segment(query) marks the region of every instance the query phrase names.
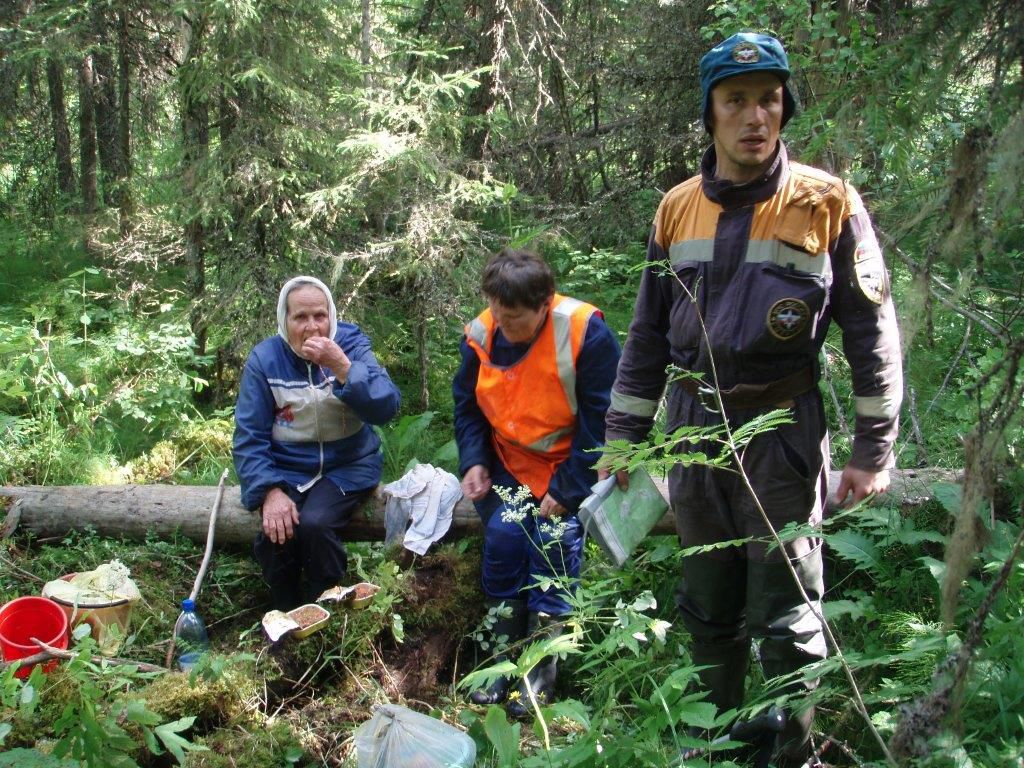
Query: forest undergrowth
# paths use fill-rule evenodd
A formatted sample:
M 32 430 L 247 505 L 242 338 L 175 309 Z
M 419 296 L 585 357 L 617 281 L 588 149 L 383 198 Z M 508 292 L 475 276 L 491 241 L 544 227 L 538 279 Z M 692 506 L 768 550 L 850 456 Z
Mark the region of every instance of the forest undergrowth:
M 71 757 L 90 765 L 164 765 L 170 758 L 188 766 L 355 765 L 351 733 L 379 702 L 400 702 L 463 727 L 478 741 L 481 766 L 673 765 L 689 726 L 714 727 L 725 719 L 688 687 L 695 676 L 672 603 L 680 552 L 671 538 L 652 538 L 623 570 L 614 569 L 592 543 L 575 603 L 558 702 L 542 711 L 545 728 L 509 722 L 502 711 L 469 708 L 461 678 L 488 660 L 477 657 L 475 638 L 488 629 L 479 588 L 479 540 L 452 542 L 403 571 L 375 544 L 354 544 L 354 578 L 382 585 L 381 596 L 368 611 L 340 614 L 310 639 L 270 649 L 258 621 L 270 603 L 255 563 L 245 551 L 218 551 L 200 599 L 215 652 L 195 675 L 149 673 L 94 663 L 92 640 L 79 640 L 77 660 L 21 683 L 8 671 L 2 677 L 6 758 L 59 766 Z M 230 409 L 191 404 L 201 381 L 192 347 L 184 342 L 178 356 L 164 334 L 146 341 L 154 326 L 147 314 L 140 318 L 105 286 L 106 275 L 86 267 L 59 281 L 26 311 L 8 314 L 6 401 L 23 403 L 24 441 L 8 426 L 6 483 L 211 483 L 230 462 Z M 985 544 L 967 574 L 954 626 L 943 625 L 940 603 L 944 550 L 962 501 L 957 485 L 920 489 L 932 501 L 874 505 L 836 515 L 827 524 L 829 590 L 825 609 L 879 734 L 890 740 L 908 710 L 939 686 L 989 588 L 1021 528 L 1005 494 L 993 514 L 979 518 Z M 144 595 L 121 657 L 162 665 L 178 607 L 199 565 L 201 550 L 187 540 L 113 541 L 82 530 L 59 540 L 41 541 L 21 532 L 3 541 L 1 599 L 37 592 L 44 581 L 118 558 L 130 568 Z M 933 757 L 913 759 L 913 765 L 1013 765 L 1023 746 L 1018 712 L 1024 707 L 1019 564 L 993 603 L 967 674 L 953 692 L 957 717 L 924 735 Z M 830 658 L 819 671 L 817 742 L 832 765 L 882 764 L 883 758 L 852 706 L 844 675 Z M 455 469 L 447 418 L 433 412 L 407 413 L 382 432 L 388 480 L 398 476 L 414 457 Z M 769 705 L 777 698 L 753 672 L 751 712 Z M 568 253 L 565 283 L 589 274 L 593 259 L 574 264 Z M 634 276 L 625 257 L 617 262 L 624 297 Z M 118 390 L 135 392 L 128 409 L 116 398 Z M 941 455 L 944 434 L 936 427 L 933 455 Z M 161 388 L 147 389 L 142 379 L 161 380 Z M 116 437 L 135 430 L 132 443 Z M 714 764 L 729 765 L 727 753 Z

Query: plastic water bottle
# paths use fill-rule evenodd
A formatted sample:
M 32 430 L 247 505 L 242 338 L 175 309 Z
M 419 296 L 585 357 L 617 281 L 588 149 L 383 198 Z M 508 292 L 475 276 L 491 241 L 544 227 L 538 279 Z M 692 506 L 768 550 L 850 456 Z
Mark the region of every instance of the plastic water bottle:
M 195 602 L 191 599 L 183 599 L 182 604 L 182 611 L 176 622 L 174 631 L 177 653 L 178 668 L 187 673 L 209 649 L 209 641 L 207 631 L 203 620 L 195 611 Z

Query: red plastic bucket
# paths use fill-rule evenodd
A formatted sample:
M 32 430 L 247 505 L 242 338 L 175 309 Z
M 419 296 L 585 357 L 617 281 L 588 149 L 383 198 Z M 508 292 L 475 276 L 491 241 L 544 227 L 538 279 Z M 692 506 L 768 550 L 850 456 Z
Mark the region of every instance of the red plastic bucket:
M 14 599 L 0 607 L 0 651 L 4 661 L 9 662 L 35 654 L 42 649 L 31 641 L 33 637 L 51 646 L 66 650 L 68 643 L 68 620 L 64 612 L 58 604 L 45 597 L 27 596 Z M 29 676 L 32 665 L 20 667 L 16 673 L 16 677 L 23 678 Z M 44 671 L 49 672 L 56 666 L 57 659 L 45 663 Z

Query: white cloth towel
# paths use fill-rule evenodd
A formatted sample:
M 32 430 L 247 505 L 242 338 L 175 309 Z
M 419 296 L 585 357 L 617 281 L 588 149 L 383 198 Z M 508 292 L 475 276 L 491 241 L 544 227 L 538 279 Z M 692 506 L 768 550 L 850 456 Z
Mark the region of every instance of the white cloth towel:
M 420 555 L 424 555 L 430 545 L 443 537 L 450 527 L 454 508 L 462 494 L 460 483 L 453 474 L 429 464 L 417 464 L 399 479 L 384 486 L 382 490 L 387 498 L 385 510 L 386 544 L 396 543 L 402 537 L 403 547 Z

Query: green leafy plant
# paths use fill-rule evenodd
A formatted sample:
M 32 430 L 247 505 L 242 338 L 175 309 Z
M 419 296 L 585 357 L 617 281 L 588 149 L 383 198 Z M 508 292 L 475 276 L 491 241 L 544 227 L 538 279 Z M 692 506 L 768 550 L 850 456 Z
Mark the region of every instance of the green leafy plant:
M 83 623 L 76 632 L 75 656 L 61 665 L 56 673 L 65 703 L 59 705 L 51 726 L 54 740 L 52 755 L 41 756 L 34 750 L 23 750 L 27 761 L 38 760 L 40 765 L 82 765 L 94 768 L 137 766 L 137 756 L 145 750 L 154 755 L 170 753 L 181 766 L 187 752 L 205 749 L 192 743 L 182 734 L 192 726 L 195 718 L 187 717 L 170 722 L 148 709 L 141 699 L 119 695 L 122 691 L 152 679 L 154 673 L 141 672 L 135 667 L 98 663 L 92 660 L 97 651 L 96 643 L 88 637 L 89 626 Z M 51 712 L 54 704 L 40 697 L 41 686 L 54 684 L 54 678 L 43 674 L 38 665 L 25 681 L 13 677 L 13 668 L 6 670 L 0 678 L 4 719 L 24 722 L 35 715 L 37 710 Z M 9 727 L 0 731 L 0 741 L 11 732 Z

